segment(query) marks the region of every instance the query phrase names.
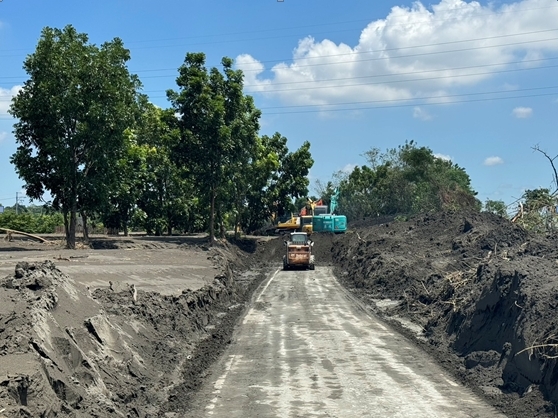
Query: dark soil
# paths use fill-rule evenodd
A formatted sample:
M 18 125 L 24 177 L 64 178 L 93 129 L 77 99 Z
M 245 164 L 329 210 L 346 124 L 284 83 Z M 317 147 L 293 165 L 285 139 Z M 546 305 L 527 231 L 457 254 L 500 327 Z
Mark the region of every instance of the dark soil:
M 316 238 L 316 256 L 325 261 L 331 257 L 339 280 L 372 309 L 432 353 L 450 372 L 510 417 L 554 417 L 558 398 L 558 370 L 555 365 L 558 354 L 558 318 L 555 311 L 558 306 L 558 240 L 532 235 L 522 228 L 494 215 L 474 212 L 454 214 L 448 213 L 419 216 L 406 221 L 390 221 L 378 224 L 378 220 L 363 221 L 348 233 L 341 236 Z M 410 321 L 419 327 L 404 326 Z

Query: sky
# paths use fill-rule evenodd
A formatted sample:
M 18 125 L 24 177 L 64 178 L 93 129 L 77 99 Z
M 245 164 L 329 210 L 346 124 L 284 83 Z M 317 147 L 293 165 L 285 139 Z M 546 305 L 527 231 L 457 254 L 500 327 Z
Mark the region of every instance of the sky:
M 166 89 L 176 89 L 177 70 L 188 52 L 205 52 L 208 67 L 219 67 L 222 56 L 232 58 L 245 75 L 245 93 L 251 95 L 262 112 L 260 133 L 270 135 L 278 131 L 287 138 L 291 151 L 309 140 L 315 162 L 310 174 L 312 192 L 317 181 L 326 182 L 337 172 L 350 172 L 355 166 L 367 164 L 363 154 L 372 148 L 391 149 L 412 140 L 465 169 L 480 200 L 503 200 L 512 212 L 525 190 L 543 187 L 555 190 L 551 162 L 536 147 L 552 158 L 558 155 L 558 2 L 554 0 L 486 1 L 436 0 L 426 3 L 418 1 L 248 0 L 233 1 L 172 0 L 146 1 L 0 0 L 0 204 L 12 206 L 24 187 L 9 160 L 17 147 L 12 131 L 15 120 L 7 113 L 11 100 L 28 77 L 21 66 L 27 55 L 33 53 L 44 27 L 62 28 L 70 23 L 97 46 L 118 36 L 131 52 L 130 71 L 140 77 L 144 92 L 154 104 L 167 109 Z

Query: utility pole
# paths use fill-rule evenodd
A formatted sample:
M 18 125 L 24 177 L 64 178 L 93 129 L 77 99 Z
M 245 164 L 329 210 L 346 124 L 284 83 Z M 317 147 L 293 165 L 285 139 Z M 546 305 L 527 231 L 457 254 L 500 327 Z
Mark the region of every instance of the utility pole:
M 18 196 L 18 192 L 16 192 L 16 205 L 15 203 L 16 216 L 18 213 L 18 203 L 19 201 Z

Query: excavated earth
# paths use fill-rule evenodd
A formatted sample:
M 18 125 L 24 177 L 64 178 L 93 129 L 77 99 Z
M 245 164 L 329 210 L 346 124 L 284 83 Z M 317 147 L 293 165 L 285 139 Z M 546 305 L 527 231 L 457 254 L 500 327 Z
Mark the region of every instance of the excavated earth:
M 0 280 L 0 417 L 135 417 L 176 416 L 187 407 L 190 397 L 199 385 L 209 364 L 217 358 L 229 342 L 237 320 L 254 290 L 265 276 L 254 263 L 261 249 L 256 241 L 242 241 L 234 244 L 224 241 L 210 248 L 200 244 L 175 242 L 165 243 L 135 239 L 102 239 L 93 241 L 89 247 L 81 246 L 82 251 L 66 251 L 59 247 L 47 247 L 23 240 L 0 244 L 4 266 L 6 253 L 10 259 L 40 259 L 44 261 L 19 261 L 12 268 L 12 273 Z M 164 251 L 172 253 L 186 266 L 194 263 L 197 267 L 195 278 L 183 277 L 184 289 L 179 292 L 170 292 L 161 284 L 162 293 L 143 289 L 152 288 L 134 267 L 149 255 L 148 263 L 160 265 L 160 274 L 167 275 L 172 289 L 177 287 L 176 266 L 168 264 Z M 105 275 L 106 285 L 93 288 L 89 284 L 98 282 L 99 278 L 81 274 L 78 281 L 62 271 L 71 268 L 84 272 L 106 269 L 106 254 L 95 260 L 97 248 L 114 250 L 108 263 L 120 263 L 118 272 L 127 269 L 135 273 L 130 275 L 131 283 L 113 279 L 119 275 Z M 209 260 L 209 266 L 205 266 L 205 275 L 212 274 L 213 279 L 198 287 L 204 260 Z M 90 266 L 68 266 L 69 262 L 82 263 L 90 259 Z M 187 284 L 194 284 L 195 290 L 187 288 Z
M 459 379 L 511 417 L 555 417 L 558 400 L 558 315 L 558 240 L 554 237 L 535 236 L 509 221 L 488 213 L 442 213 L 419 216 L 404 222 L 380 220 L 368 220 L 354 226 L 354 231 L 332 240 L 331 256 L 339 280 L 370 307 L 416 341 Z
M 278 268 L 283 250 L 282 240 L 246 240 L 232 244 L 225 241 L 209 249 L 195 242 L 129 239 L 125 240 L 99 239 L 82 251 L 65 253 L 55 248 L 36 255 L 39 244 L 26 243 L 0 244 L 0 271 L 12 262 L 10 271 L 0 282 L 0 417 L 181 417 L 211 364 L 226 347 L 250 297 L 272 267 Z M 558 337 L 556 308 L 558 304 L 558 240 L 529 234 L 522 228 L 492 214 L 471 212 L 421 215 L 405 221 L 390 219 L 371 219 L 352 224 L 349 232 L 342 235 L 314 234 L 316 265 L 332 267 L 340 282 L 367 306 L 435 357 L 454 376 L 510 417 L 555 417 L 558 400 Z M 155 287 L 149 267 L 157 263 L 163 267 L 152 274 L 166 279 Z M 78 254 L 86 254 L 92 265 L 79 267 L 85 261 Z M 108 249 L 116 256 L 98 255 Z M 98 270 L 106 271 L 105 276 L 93 275 Z M 117 270 L 106 266 L 111 263 L 119 265 Z M 185 270 L 189 280 L 179 276 Z

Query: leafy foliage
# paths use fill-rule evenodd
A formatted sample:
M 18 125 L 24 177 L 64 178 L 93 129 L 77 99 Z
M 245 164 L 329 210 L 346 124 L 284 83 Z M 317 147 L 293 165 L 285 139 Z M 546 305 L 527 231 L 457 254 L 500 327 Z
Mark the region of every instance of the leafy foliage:
M 507 208 L 506 204 L 502 201 L 498 201 L 487 199 L 483 207 L 483 211 L 495 214 L 500 216 L 504 218 L 508 218 L 507 212 Z
M 475 197 L 476 193 L 472 190 L 469 177 L 464 170 L 456 164 L 436 157 L 429 148 L 418 146 L 412 141 L 382 154 L 378 149 L 372 149 L 365 154 L 368 160 L 368 165 L 357 167 L 344 179 L 340 181 L 339 211 L 352 219 L 356 219 L 371 216 L 410 214 L 429 211 L 448 210 L 455 210 L 466 207 L 480 209 L 480 203 Z
M 34 199 L 41 199 L 46 190 L 54 197 L 53 206 L 62 210 L 65 220 L 68 247 L 75 248 L 76 212 L 95 209 L 107 201 L 110 185 L 119 179 L 115 163 L 124 151 L 124 132 L 132 123 L 136 106 L 136 91 L 140 85 L 138 78 L 129 74 L 126 63 L 130 58 L 129 52 L 118 38 L 99 47 L 89 44 L 87 35 L 78 33 L 70 24 L 62 30 L 49 28 L 43 30 L 35 52 L 27 57 L 23 66 L 30 77 L 14 99 L 9 112 L 18 119 L 14 132 L 19 147 L 11 159 L 19 176 L 24 180 L 27 195 Z M 66 218 L 69 213 L 69 225 Z
M 34 214 L 29 212 L 16 214 L 15 211 L 9 210 L 5 210 L 4 213 L 0 214 L 0 228 L 5 228 L 30 233 L 40 234 L 41 233 L 55 233 L 55 228 L 63 223 L 63 219 L 62 214 L 58 213 L 46 214 Z
M 126 64 L 130 57 L 119 38 L 98 46 L 89 44 L 87 35 L 78 33 L 70 24 L 63 29 L 44 28 L 34 53 L 23 62 L 29 77 L 13 102 L 9 112 L 19 120 L 14 126 L 18 149 L 11 159 L 29 197 L 40 200 L 47 191 L 54 197 L 50 208 L 61 211 L 68 247 L 75 248 L 75 232 L 78 214 L 84 218 L 84 224 L 101 222 L 111 230 L 128 232 L 129 228 L 141 228 L 152 234 L 209 230 L 211 240 L 230 226 L 253 230 L 263 225 L 270 217 L 292 211 L 292 200 L 308 194 L 308 174 L 313 162 L 308 141 L 293 153 L 288 150 L 286 138 L 277 133 L 270 137 L 258 135 L 260 113 L 251 97 L 243 94 L 243 73 L 234 69 L 231 58 L 223 58 L 221 71 L 216 68 L 206 69 L 204 53 L 188 53 L 178 72 L 177 91 L 168 90 L 171 109 L 159 109 L 137 92 L 141 85 L 137 76 L 129 74 Z
M 558 215 L 556 210 L 558 203 L 556 196 L 551 194 L 549 189 L 545 188 L 525 190 L 518 214 L 512 220 L 532 232 L 539 233 L 555 233 L 558 229 Z

